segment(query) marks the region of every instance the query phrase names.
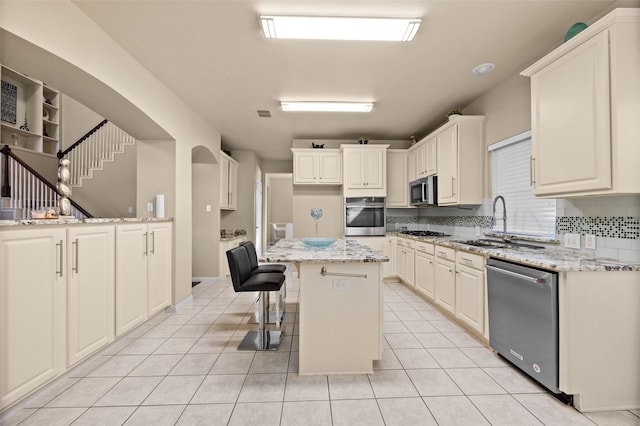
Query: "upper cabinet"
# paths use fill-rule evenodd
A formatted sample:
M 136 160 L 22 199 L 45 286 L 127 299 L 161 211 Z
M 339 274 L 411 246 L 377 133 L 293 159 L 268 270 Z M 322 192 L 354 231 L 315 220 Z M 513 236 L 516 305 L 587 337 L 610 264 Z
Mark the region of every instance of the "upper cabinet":
M 375 197 L 386 197 L 387 193 L 386 187 L 387 149 L 390 145 L 342 145 L 344 178 L 343 195 L 346 197 L 356 197 L 360 196 Z
M 0 123 L 1 131 L 1 142 L 15 148 L 34 151 L 55 156 L 59 148 L 60 102 L 60 93 L 56 90 L 45 85 L 41 82 L 4 66 L 0 66 L 0 72 L 2 83 L 2 114 Z
M 636 193 L 640 193 L 640 146 L 637 141 L 640 130 L 639 110 L 640 100 L 640 80 L 637 75 L 640 68 L 640 50 L 637 45 L 640 38 L 640 9 L 616 9 L 521 73 L 531 78 L 532 128 L 532 169 L 531 178 L 535 195 L 557 197 Z
M 411 180 L 413 180 L 428 176 L 435 175 L 437 171 L 437 159 L 436 155 L 437 149 L 437 142 L 435 134 L 430 134 L 417 143 L 411 150 L 415 169 Z
M 294 170 L 293 177 L 293 184 L 299 184 L 339 185 L 342 184 L 342 156 L 340 150 L 336 149 L 304 149 L 292 148 L 294 158 L 293 165 Z
M 438 179 L 437 183 L 438 195 L 438 205 L 444 206 L 449 205 L 467 205 L 480 204 L 482 200 L 483 170 L 483 128 L 484 116 L 461 116 L 441 127 L 429 137 L 433 136 L 436 141 Z
M 224 152 L 220 152 L 220 209 L 227 210 L 237 210 L 237 179 L 238 163 Z
M 408 154 L 406 149 L 389 149 L 387 152 L 387 188 L 386 207 L 404 208 L 409 207 L 408 184 L 407 166 Z

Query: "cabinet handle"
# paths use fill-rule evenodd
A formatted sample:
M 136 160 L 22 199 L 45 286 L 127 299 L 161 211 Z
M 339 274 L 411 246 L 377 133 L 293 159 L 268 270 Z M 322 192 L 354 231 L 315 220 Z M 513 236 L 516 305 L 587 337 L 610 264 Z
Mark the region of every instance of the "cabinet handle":
M 468 263 L 472 263 L 474 262 L 470 259 L 466 258 L 462 258 L 460 259 Z
M 55 245 L 58 247 L 59 247 L 59 266 L 60 270 L 55 272 L 57 273 L 55 274 L 59 274 L 60 277 L 63 277 L 63 242 L 61 239 L 60 242 Z
M 155 254 L 155 231 L 152 231 L 151 233 L 152 239 L 152 243 L 151 254 Z
M 430 259 L 429 262 L 430 264 L 434 264 L 433 263 Z
M 531 186 L 534 186 L 535 182 L 535 159 L 532 155 L 531 157 L 531 163 L 530 178 Z
M 144 232 L 146 233 L 143 233 L 144 242 L 145 244 L 145 248 L 143 254 L 146 256 L 148 256 L 148 233 Z
M 438 254 L 444 257 L 447 257 L 447 253 L 442 251 L 438 251 Z
M 452 177 L 452 195 L 456 195 L 455 188 L 455 179 L 456 181 L 455 177 Z
M 72 271 L 76 273 L 77 275 L 79 272 L 79 253 L 78 255 L 79 249 L 79 243 L 77 237 L 73 243 L 72 241 L 72 250 L 73 252 L 73 247 L 75 244 L 75 256 L 74 254 L 75 262 L 75 267 L 72 266 Z

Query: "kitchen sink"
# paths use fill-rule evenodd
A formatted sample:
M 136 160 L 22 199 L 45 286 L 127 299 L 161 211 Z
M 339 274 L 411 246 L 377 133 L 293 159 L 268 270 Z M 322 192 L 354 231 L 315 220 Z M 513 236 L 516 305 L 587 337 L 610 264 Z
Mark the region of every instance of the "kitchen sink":
M 520 248 L 541 249 L 545 248 L 542 246 L 517 242 L 506 242 L 502 240 L 486 239 L 478 239 L 476 240 L 457 241 L 457 242 L 477 247 L 496 248 Z

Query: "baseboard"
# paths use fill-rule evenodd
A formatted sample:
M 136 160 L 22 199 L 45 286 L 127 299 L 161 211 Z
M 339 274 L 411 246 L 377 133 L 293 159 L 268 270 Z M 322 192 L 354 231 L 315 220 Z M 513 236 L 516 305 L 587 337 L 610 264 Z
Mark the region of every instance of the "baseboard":
M 189 295 L 176 304 L 168 306 L 165 310 L 165 312 L 170 313 L 179 313 L 182 308 L 187 304 L 191 303 L 193 300 L 193 296 Z

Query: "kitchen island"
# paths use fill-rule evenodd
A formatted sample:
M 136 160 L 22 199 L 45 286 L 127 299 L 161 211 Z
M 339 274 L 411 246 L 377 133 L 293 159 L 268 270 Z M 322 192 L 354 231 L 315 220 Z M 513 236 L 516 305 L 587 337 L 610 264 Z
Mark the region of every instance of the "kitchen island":
M 259 260 L 265 262 L 293 262 L 298 267 L 300 284 L 299 303 L 300 344 L 299 357 L 299 375 L 373 373 L 373 361 L 381 359 L 383 347 L 383 303 L 382 262 L 388 262 L 387 257 L 353 240 L 339 239 L 328 247 L 322 248 L 309 247 L 300 240 L 281 240 L 268 250 Z

